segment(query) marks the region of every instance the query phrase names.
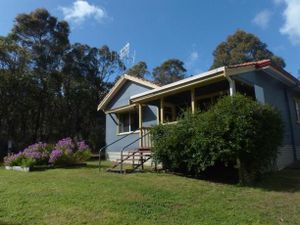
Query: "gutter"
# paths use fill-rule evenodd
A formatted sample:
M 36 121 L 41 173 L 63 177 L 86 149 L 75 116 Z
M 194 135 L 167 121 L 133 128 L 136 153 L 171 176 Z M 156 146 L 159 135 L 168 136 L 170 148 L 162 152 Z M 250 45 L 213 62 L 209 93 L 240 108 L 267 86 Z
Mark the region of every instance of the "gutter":
M 225 65 L 224 70 L 224 75 L 227 80 L 228 80 L 230 88 L 230 96 L 233 96 L 236 92 L 235 81 L 232 79 L 231 78 L 227 72 L 227 68 Z

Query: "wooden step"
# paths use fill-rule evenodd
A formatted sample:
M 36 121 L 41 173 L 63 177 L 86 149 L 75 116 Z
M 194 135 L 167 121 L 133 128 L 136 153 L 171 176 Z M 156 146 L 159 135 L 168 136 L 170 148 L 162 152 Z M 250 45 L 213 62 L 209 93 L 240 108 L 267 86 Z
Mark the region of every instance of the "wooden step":
M 117 169 L 109 168 L 105 171 L 107 172 L 118 173 L 125 173 L 126 171 L 127 170 L 123 170 Z
M 137 151 L 147 151 L 151 152 L 151 148 L 147 147 L 142 147 L 137 149 L 139 150 Z

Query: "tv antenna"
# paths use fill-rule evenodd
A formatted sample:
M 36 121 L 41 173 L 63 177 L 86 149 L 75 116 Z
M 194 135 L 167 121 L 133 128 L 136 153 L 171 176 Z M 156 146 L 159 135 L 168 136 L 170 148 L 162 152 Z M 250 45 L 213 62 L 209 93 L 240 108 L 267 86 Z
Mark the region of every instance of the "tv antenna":
M 124 46 L 119 52 L 120 59 L 123 61 L 126 67 L 131 67 L 135 62 L 136 52 L 134 49 L 132 54 L 130 54 L 130 44 L 129 42 L 124 45 Z

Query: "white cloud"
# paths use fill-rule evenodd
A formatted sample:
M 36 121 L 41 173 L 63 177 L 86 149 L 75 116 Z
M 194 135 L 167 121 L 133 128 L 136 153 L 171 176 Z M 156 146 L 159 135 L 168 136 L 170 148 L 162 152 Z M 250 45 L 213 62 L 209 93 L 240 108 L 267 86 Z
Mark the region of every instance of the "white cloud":
M 300 24 L 299 26 L 300 18 L 300 1 L 298 0 L 281 0 L 285 2 L 286 7 L 283 13 L 284 23 L 280 30 L 281 33 L 288 36 L 290 40 L 293 44 L 300 44 Z
M 192 62 L 196 61 L 199 57 L 199 53 L 195 51 L 193 51 L 190 55 L 190 57 L 189 57 Z
M 186 59 L 186 63 L 185 63 L 188 68 L 194 67 L 193 66 L 199 58 L 199 53 L 196 51 L 192 51 L 189 55 L 187 61 Z
M 191 52 L 188 57 L 186 61 L 185 62 L 186 68 L 190 71 L 195 74 L 200 73 L 198 72 L 202 71 L 199 67 L 199 60 L 200 56 L 198 52 L 194 50 L 194 51 Z
M 102 22 L 107 16 L 106 12 L 105 12 L 104 8 L 103 8 L 99 6 L 93 5 L 84 0 L 77 0 L 73 2 L 73 4 L 69 7 L 59 7 L 59 8 L 62 12 L 64 16 L 64 19 L 68 21 L 77 23 L 79 24 L 83 22 L 87 19 L 92 18 L 99 22 Z
M 264 10 L 260 12 L 253 18 L 252 23 L 256 24 L 258 26 L 263 29 L 266 29 L 268 27 L 272 14 L 273 13 L 268 10 Z

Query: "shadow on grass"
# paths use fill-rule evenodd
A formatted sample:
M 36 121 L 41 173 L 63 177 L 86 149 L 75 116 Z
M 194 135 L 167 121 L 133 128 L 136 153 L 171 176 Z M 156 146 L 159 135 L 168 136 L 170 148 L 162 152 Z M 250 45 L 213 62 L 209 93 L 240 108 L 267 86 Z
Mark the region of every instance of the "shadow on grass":
M 99 169 L 99 165 L 97 164 L 87 164 L 86 168 L 95 169 Z M 100 165 L 100 169 L 107 169 L 111 167 L 110 165 Z
M 89 160 L 87 163 L 86 168 L 95 169 L 99 169 L 99 161 L 97 160 Z M 108 161 L 102 160 L 100 163 L 100 169 L 105 169 L 103 170 L 110 168 L 112 165 L 112 163 Z
M 283 192 L 287 192 L 291 193 L 300 192 L 300 168 L 286 168 L 286 169 L 268 174 L 264 175 L 259 182 L 252 186 L 252 187 L 257 188 L 268 191 Z
M 291 193 L 300 192 L 300 163 L 296 166 L 290 167 L 283 170 L 269 173 L 262 176 L 259 181 L 258 181 L 252 185 L 243 186 L 262 190 L 266 191 L 270 191 L 286 193 Z M 197 177 L 184 174 L 180 173 L 176 173 L 172 172 L 171 174 L 190 178 L 195 179 L 203 180 L 216 183 L 220 183 L 230 185 L 238 185 L 238 171 L 232 168 L 227 168 L 220 166 L 211 168 L 209 170 Z

